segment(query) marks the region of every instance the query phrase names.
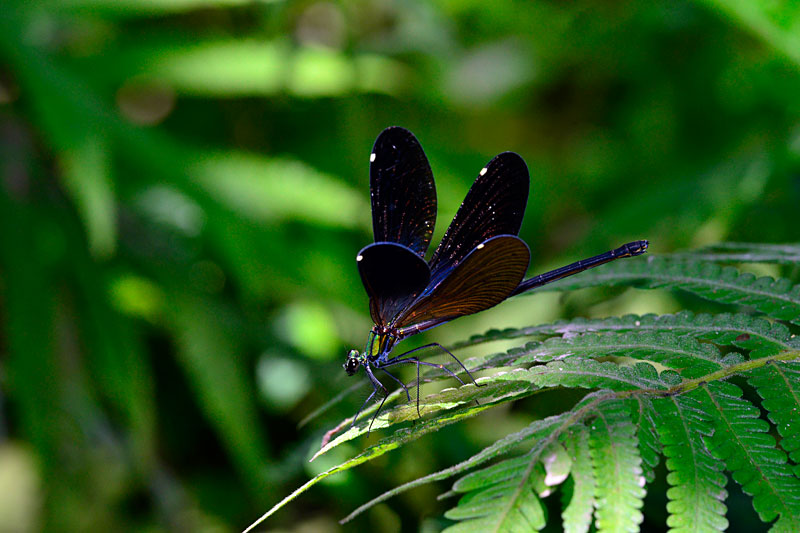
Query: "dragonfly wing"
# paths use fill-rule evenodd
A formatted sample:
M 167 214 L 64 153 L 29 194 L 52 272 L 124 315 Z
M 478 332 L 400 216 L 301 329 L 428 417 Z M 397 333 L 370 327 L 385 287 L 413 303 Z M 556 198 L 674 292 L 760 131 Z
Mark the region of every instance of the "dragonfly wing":
M 435 185 L 431 169 L 420 143 L 411 132 L 399 127 L 391 127 L 384 130 L 376 139 L 370 159 L 370 185 L 374 238 L 375 242 L 391 242 L 403 245 L 421 257 L 425 255 L 433 233 L 437 209 Z
M 383 242 L 369 245 L 362 249 L 357 256 L 358 269 L 364 286 L 369 297 L 370 313 L 375 324 L 380 325 L 388 324 L 404 307 L 425 290 L 429 282 L 430 272 L 426 262 L 409 248 L 395 243 Z
M 401 311 L 390 325 L 399 328 L 401 335 L 406 335 L 429 328 L 459 317 L 479 312 L 494 306 L 506 299 L 522 280 L 528 267 L 530 252 L 525 242 L 513 235 L 504 235 L 491 238 L 480 244 L 465 257 L 461 262 L 446 273 L 437 285 L 431 284 L 420 296 Z
M 525 162 L 518 154 L 511 152 L 504 152 L 493 158 L 481 172 L 470 189 L 431 260 L 430 266 L 434 283 L 440 280 L 442 276 L 461 261 L 481 243 L 492 237 L 500 235 L 517 235 L 522 222 L 529 192 L 529 174 Z

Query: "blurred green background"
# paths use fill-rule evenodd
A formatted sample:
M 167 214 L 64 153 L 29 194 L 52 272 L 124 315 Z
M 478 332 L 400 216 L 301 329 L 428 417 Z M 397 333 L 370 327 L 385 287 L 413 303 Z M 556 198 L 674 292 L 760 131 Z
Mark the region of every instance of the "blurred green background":
M 371 389 L 368 384 L 299 430 L 300 420 L 354 383 L 341 368 L 347 348 L 362 348 L 371 322 L 353 257 L 371 238 L 367 160 L 376 135 L 388 125 L 405 125 L 421 139 L 436 177 L 440 208 L 434 243 L 441 235 L 480 168 L 496 153 L 510 149 L 523 155 L 531 170 L 531 198 L 521 234 L 532 248 L 532 274 L 637 238 L 650 238 L 653 254 L 723 241 L 797 242 L 800 175 L 800 4 L 787 0 L 509 2 L 396 0 L 269 2 L 234 0 L 74 0 L 58 2 L 2 0 L 0 18 L 0 531 L 237 531 L 311 476 L 381 437 L 351 442 L 309 465 L 323 433 L 354 412 Z M 299 532 L 338 531 L 337 520 L 361 503 L 397 484 L 451 465 L 542 413 L 536 402 L 520 402 L 434 434 L 311 490 L 270 520 L 268 529 Z M 658 292 L 583 291 L 565 297 L 550 293 L 518 298 L 488 312 L 443 326 L 406 343 L 452 342 L 493 327 L 530 325 L 563 317 L 677 311 L 688 301 Z M 449 485 L 425 485 L 378 507 L 344 528 L 351 531 L 439 531 L 447 522 L 435 497 Z M 652 485 L 645 528 L 664 520 L 664 499 Z

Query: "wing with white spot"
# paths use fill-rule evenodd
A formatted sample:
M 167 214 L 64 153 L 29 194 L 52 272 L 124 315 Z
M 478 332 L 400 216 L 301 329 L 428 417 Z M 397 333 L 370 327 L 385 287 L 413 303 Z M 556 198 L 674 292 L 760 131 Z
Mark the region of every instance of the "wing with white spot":
M 437 211 L 435 185 L 430 166 L 420 144 L 411 132 L 399 127 L 391 127 L 384 130 L 376 139 L 370 159 L 370 184 L 374 238 L 375 242 L 391 242 L 405 246 L 421 257 L 425 255 L 433 233 Z
M 529 176 L 527 167 L 524 161 L 518 154 L 511 152 L 504 152 L 492 159 L 486 167 L 482 169 L 461 205 L 430 262 L 432 285 L 441 280 L 443 274 L 463 260 L 476 246 L 492 237 L 500 235 L 517 235 L 522 222 L 529 192 Z

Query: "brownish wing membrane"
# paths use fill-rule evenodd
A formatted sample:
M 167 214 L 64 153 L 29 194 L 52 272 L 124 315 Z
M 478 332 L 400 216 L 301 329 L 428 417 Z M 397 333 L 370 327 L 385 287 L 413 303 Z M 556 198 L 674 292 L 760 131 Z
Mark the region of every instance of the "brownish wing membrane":
M 375 242 L 393 242 L 407 247 L 421 257 L 425 255 L 433 233 L 437 211 L 435 184 L 430 166 L 420 144 L 411 132 L 399 127 L 391 127 L 384 130 L 376 139 L 370 159 L 370 184 L 374 238 Z
M 460 207 L 430 262 L 432 283 L 436 283 L 441 279 L 443 274 L 456 265 L 481 243 L 492 237 L 500 235 L 517 235 L 522 222 L 529 192 L 529 174 L 525 161 L 517 154 L 510 151 L 500 154 L 491 160 L 478 176 Z
M 479 312 L 494 306 L 505 300 L 518 285 L 526 273 L 530 255 L 527 245 L 518 237 L 511 235 L 502 235 L 490 239 L 480 244 L 457 265 L 445 275 L 437 286 L 432 285 L 408 307 L 400 312 L 391 325 L 399 329 L 398 334 L 405 336 L 426 329 L 459 317 Z
M 369 297 L 370 313 L 375 324 L 380 325 L 388 324 L 399 311 L 421 293 L 428 286 L 430 275 L 426 262 L 407 247 L 393 243 L 384 242 L 369 245 L 362 249 L 357 256 L 358 269 L 364 286 Z

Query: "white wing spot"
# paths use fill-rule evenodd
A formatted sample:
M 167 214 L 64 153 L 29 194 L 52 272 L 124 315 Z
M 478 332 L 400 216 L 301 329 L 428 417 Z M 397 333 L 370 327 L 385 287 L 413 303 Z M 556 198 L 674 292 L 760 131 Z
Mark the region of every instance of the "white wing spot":
M 374 162 L 376 158 L 376 154 L 375 153 L 371 153 L 370 156 L 370 162 Z
M 358 262 L 362 261 L 363 260 L 363 256 L 361 255 L 357 255 L 356 260 Z
M 480 172 L 479 174 L 482 176 L 485 175 L 488 170 L 485 166 Z
M 475 248 L 479 250 L 483 248 L 484 248 L 485 245 L 482 243 L 480 244 Z

